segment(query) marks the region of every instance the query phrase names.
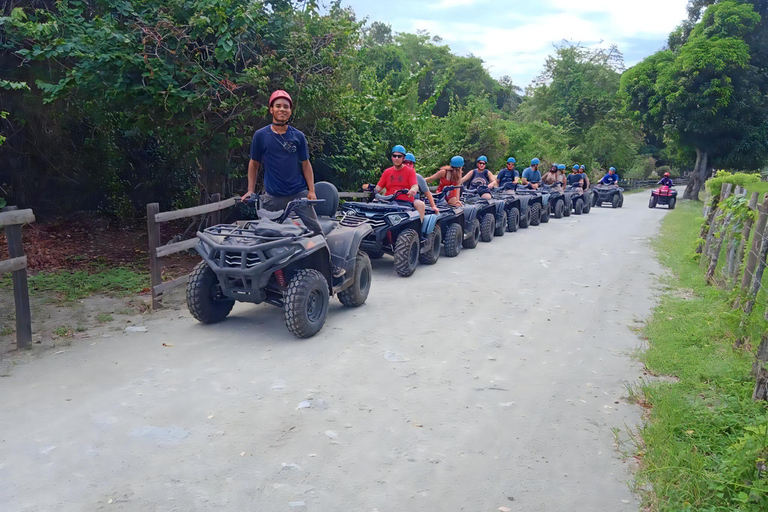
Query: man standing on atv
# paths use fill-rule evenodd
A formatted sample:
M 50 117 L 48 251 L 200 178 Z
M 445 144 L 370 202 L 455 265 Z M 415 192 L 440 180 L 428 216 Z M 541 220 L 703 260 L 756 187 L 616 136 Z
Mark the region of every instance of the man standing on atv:
M 541 181 L 541 174 L 538 168 L 540 162 L 539 158 L 535 158 L 531 160 L 531 165 L 523 171 L 522 177 L 526 179 L 533 189 L 537 189 Z
M 463 157 L 459 156 L 453 156 L 450 161 L 450 165 L 441 167 L 436 173 L 424 179 L 429 183 L 435 180 L 439 180 L 438 184 L 437 193 L 441 193 L 446 186 L 459 186 L 462 178 L 462 170 L 465 163 Z M 452 206 L 460 206 L 460 190 L 452 190 L 445 199 Z
M 463 184 L 469 180 L 469 189 L 476 191 L 478 195 L 485 199 L 490 200 L 491 198 L 490 189 L 494 188 L 497 184 L 496 180 L 491 172 L 487 170 L 487 157 L 483 156 L 480 156 L 477 161 L 477 167 L 461 179 L 460 184 Z
M 316 200 L 313 170 L 309 157 L 305 135 L 300 131 L 288 125 L 292 114 L 293 103 L 291 97 L 286 91 L 278 90 L 273 92 L 269 100 L 269 111 L 272 116 L 272 123 L 256 131 L 252 139 L 248 172 L 248 189 L 242 200 L 244 201 L 254 194 L 260 168 L 264 167 L 264 183 L 265 191 L 261 196 L 261 207 L 269 211 L 277 211 L 285 209 L 290 201 L 303 198 Z M 316 234 L 323 234 L 313 207 L 308 204 L 294 210 L 309 230 Z
M 657 184 L 662 186 L 673 187 L 674 185 L 669 172 L 665 172 L 662 178 Z
M 508 183 L 518 183 L 520 177 L 519 172 L 515 169 L 516 163 L 515 158 L 511 157 L 507 159 L 506 167 L 500 170 L 496 177 L 497 182 L 499 187 L 502 188 Z
M 618 175 L 616 174 L 616 170 L 614 167 L 610 167 L 608 173 L 602 178 L 599 183 L 606 185 L 616 185 L 619 179 Z

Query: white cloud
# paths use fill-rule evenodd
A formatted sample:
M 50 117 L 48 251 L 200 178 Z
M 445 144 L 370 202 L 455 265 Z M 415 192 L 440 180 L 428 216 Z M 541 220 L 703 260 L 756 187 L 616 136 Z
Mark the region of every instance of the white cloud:
M 473 5 L 479 1 L 477 0 L 440 0 L 439 2 L 428 4 L 429 7 L 433 9 L 447 9 L 457 7 L 469 6 Z

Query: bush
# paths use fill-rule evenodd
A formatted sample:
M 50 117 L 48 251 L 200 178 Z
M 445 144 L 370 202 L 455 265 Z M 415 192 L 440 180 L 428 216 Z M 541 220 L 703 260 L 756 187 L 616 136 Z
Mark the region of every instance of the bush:
M 639 156 L 635 158 L 632 166 L 625 174 L 624 178 L 641 179 L 648 179 L 656 170 L 656 161 L 651 155 L 646 155 L 644 156 Z
M 706 183 L 707 191 L 712 195 L 716 194 L 721 190 L 723 183 L 729 183 L 747 188 L 749 184 L 760 183 L 760 174 L 732 173 L 722 170 L 717 172 L 713 178 L 709 179 Z

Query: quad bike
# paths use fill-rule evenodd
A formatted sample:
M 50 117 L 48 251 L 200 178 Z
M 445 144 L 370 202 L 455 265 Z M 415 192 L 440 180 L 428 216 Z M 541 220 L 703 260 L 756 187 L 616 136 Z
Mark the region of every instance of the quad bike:
M 440 254 L 440 242 L 442 241 L 445 257 L 456 257 L 463 247 L 465 219 L 463 206 L 452 206 L 447 201 L 447 194 L 460 187 L 445 187 L 441 193 L 432 195 L 439 210 L 435 211 L 428 205 L 424 225 L 434 224 L 431 228 L 432 237 L 430 243 L 426 243 L 420 256 L 420 262 L 426 264 L 435 264 Z M 417 175 L 418 180 L 423 180 L 422 175 Z
M 530 216 L 528 225 L 533 226 L 538 226 L 541 222 L 545 223 L 549 221 L 551 213 L 549 201 L 550 195 L 549 190 L 529 189 L 518 186 L 514 194 L 520 197 L 529 197 L 529 206 Z M 521 227 L 523 227 L 521 221 Z
M 465 209 L 475 207 L 477 208 L 476 218 L 480 226 L 480 240 L 484 242 L 491 242 L 496 234 L 497 230 L 496 228 L 497 224 L 506 225 L 507 221 L 507 215 L 504 201 L 482 198 L 482 194 L 487 191 L 470 190 L 464 189 L 461 199 Z
M 496 236 L 501 236 L 498 231 L 503 230 L 509 232 L 516 232 L 520 226 L 521 212 L 525 205 L 526 216 L 526 220 L 529 220 L 530 211 L 528 205 L 529 197 L 522 197 L 514 194 L 513 183 L 503 185 L 505 186 L 501 189 L 495 188 L 491 192 L 493 198 L 499 201 L 503 201 L 506 214 L 506 224 L 501 224 L 497 223 L 496 230 Z
M 573 215 L 580 215 L 585 212 L 586 206 L 586 202 L 592 193 L 585 192 L 583 188 L 577 185 L 569 185 L 565 188 L 570 194 L 571 207 Z M 564 216 L 569 216 L 571 212 L 570 211 Z M 588 209 L 585 213 L 589 213 Z M 591 209 L 591 204 L 589 208 Z
M 535 225 L 539 223 L 542 209 L 542 197 L 533 190 L 524 189 L 513 183 L 508 183 L 503 186 L 501 190 L 495 192 L 497 200 L 502 198 L 506 201 L 516 201 L 518 215 L 515 223 L 514 212 L 512 216 L 508 215 L 508 226 L 507 231 L 513 232 L 520 228 L 527 228 L 531 225 Z
M 649 203 L 649 208 L 654 208 L 658 205 L 667 205 L 670 210 L 674 209 L 676 204 L 677 191 L 672 187 L 666 186 L 662 186 L 652 191 Z
M 565 216 L 569 216 L 573 206 L 572 195 L 573 197 L 573 191 L 557 184 L 555 185 L 543 185 L 538 189 L 543 192 L 549 194 L 548 205 L 549 214 L 555 218 L 559 219 Z
M 373 260 L 388 254 L 394 255 L 396 273 L 402 277 L 408 277 L 413 274 L 420 259 L 430 259 L 429 254 L 435 255 L 434 247 L 439 245 L 441 234 L 433 232 L 438 225 L 427 217 L 422 224 L 419 214 L 412 205 L 405 205 L 397 203 L 394 198 L 402 194 L 407 194 L 408 190 L 404 189 L 387 196 L 372 192 L 372 202 L 345 202 L 342 206 L 340 212 L 341 217 L 340 222 L 342 226 L 355 227 L 365 224 L 369 225 L 373 230 L 362 240 L 361 247 Z
M 276 212 L 258 211 L 259 219 L 214 226 L 197 233 L 198 243 L 196 250 L 203 259 L 191 272 L 186 291 L 189 312 L 200 322 L 208 324 L 224 320 L 231 311 L 236 301 L 256 303 L 266 302 L 283 308 L 287 329 L 299 338 L 311 337 L 323 327 L 329 307 L 329 297 L 336 294 L 342 304 L 349 307 L 358 307 L 366 301 L 370 288 L 372 272 L 369 258 L 360 248 L 361 242 L 371 231 L 370 226 L 345 227 L 332 217 L 338 207 L 339 195 L 331 183 L 320 182 L 315 185 L 318 200 L 298 199 L 290 202 L 284 211 Z M 323 233 L 312 233 L 297 219 L 291 215 L 296 207 L 314 205 Z
M 617 185 L 612 185 L 598 184 L 592 188 L 593 195 L 592 196 L 592 206 L 596 206 L 601 207 L 603 203 L 610 203 L 613 208 L 619 208 L 623 206 L 623 191 L 625 190 Z

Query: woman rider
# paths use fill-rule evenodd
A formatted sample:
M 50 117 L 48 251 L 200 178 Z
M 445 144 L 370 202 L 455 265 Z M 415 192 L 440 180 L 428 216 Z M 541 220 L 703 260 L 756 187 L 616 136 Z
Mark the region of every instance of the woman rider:
M 549 171 L 542 176 L 542 182 L 547 185 L 551 186 L 558 182 L 559 178 L 558 169 L 558 165 L 553 163 L 551 166 Z
M 490 190 L 497 185 L 495 178 L 491 172 L 487 170 L 487 157 L 481 155 L 476 162 L 477 168 L 473 170 L 462 178 L 460 183 L 463 184 L 469 180 L 469 188 L 476 191 L 483 199 L 491 200 Z
M 427 183 L 435 180 L 439 180 L 439 184 L 437 189 L 437 193 L 441 193 L 446 186 L 459 186 L 462 179 L 462 169 L 465 163 L 463 157 L 459 156 L 453 156 L 450 161 L 450 165 L 441 167 L 435 174 L 426 178 Z M 460 191 L 457 189 L 449 193 L 445 200 L 452 206 L 460 206 Z

